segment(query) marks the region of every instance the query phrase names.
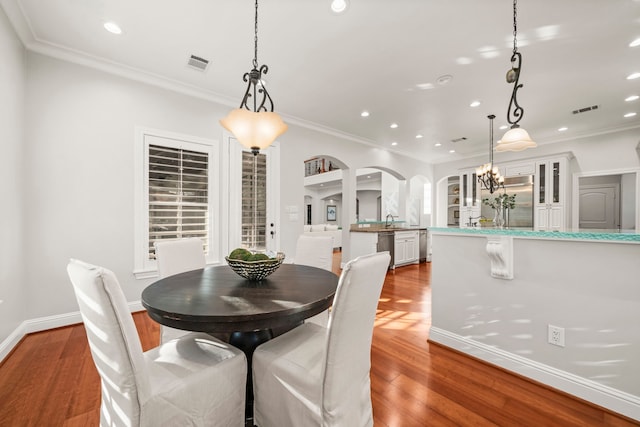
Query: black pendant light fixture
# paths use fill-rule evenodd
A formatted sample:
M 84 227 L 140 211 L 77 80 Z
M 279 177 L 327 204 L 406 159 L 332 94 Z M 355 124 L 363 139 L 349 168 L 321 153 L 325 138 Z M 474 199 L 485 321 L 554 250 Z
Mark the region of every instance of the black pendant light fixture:
M 279 136 L 287 130 L 287 126 L 277 113 L 273 112 L 274 108 L 272 99 L 262 81 L 262 74 L 267 74 L 269 67 L 265 64 L 259 66 L 257 58 L 258 50 L 258 0 L 255 1 L 254 50 L 253 67 L 251 71 L 244 74 L 243 79 L 248 85 L 239 108 L 233 110 L 220 122 L 223 127 L 232 133 L 243 146 L 251 150 L 254 155 L 258 154 L 260 150 L 269 147 L 275 140 Z
M 519 83 L 519 79 L 522 67 L 522 55 L 518 52 L 517 41 L 517 0 L 513 0 L 513 52 L 511 58 L 511 69 L 507 72 L 506 77 L 507 83 L 514 85 L 507 113 L 507 120 L 511 125 L 511 129 L 507 131 L 501 140 L 497 142 L 496 151 L 520 151 L 538 146 L 531 138 L 525 129 L 519 127 L 519 121 L 523 118 L 524 109 L 517 103 L 517 92 L 524 85 Z
M 480 184 L 492 194 L 501 187 L 504 188 L 504 178 L 500 173 L 498 167 L 493 165 L 493 121 L 495 118 L 494 114 L 487 116 L 490 121 L 489 144 L 489 162 L 477 168 L 476 173 L 477 179 Z

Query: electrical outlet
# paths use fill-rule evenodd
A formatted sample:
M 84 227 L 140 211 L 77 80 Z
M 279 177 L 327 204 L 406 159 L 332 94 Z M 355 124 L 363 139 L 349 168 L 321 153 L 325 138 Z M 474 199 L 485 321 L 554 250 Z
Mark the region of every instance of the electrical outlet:
M 565 346 L 565 330 L 564 328 L 548 324 L 548 343 L 558 346 L 563 347 Z

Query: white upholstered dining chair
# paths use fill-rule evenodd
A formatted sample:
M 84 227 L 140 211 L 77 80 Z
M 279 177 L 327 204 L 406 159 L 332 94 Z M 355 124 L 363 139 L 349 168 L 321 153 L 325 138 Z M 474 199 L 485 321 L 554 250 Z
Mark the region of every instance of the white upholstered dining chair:
M 333 259 L 333 237 L 329 236 L 314 236 L 300 235 L 297 241 L 294 264 L 310 266 L 332 271 Z M 322 326 L 326 326 L 328 321 L 329 314 L 329 310 L 324 311 L 304 321 L 309 322 L 316 323 Z
M 370 353 L 373 329 L 378 302 L 390 259 L 388 251 L 360 257 L 347 263 L 340 278 L 327 328 L 313 323 L 306 323 L 257 347 L 253 356 L 254 412 L 254 423 L 260 427 L 318 426 L 327 427 L 350 426 L 373 426 L 373 420 L 370 389 Z
M 205 334 L 191 333 L 143 353 L 128 305 L 115 275 L 106 269 L 72 259 L 67 268 L 76 296 L 87 334 L 92 356 L 101 379 L 100 427 L 141 426 L 244 426 L 245 396 L 247 365 L 245 355 L 239 350 Z
M 183 272 L 204 268 L 206 263 L 203 247 L 203 241 L 199 238 L 186 238 L 177 240 L 158 241 L 154 243 L 158 273 L 160 279 Z M 188 332 L 162 325 L 160 327 L 160 344 L 182 336 Z

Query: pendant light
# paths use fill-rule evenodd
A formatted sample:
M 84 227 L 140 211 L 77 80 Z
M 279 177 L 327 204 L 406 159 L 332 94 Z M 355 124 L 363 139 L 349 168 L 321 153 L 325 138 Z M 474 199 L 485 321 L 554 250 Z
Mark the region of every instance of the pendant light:
M 494 114 L 487 116 L 490 120 L 489 145 L 489 162 L 477 168 L 476 173 L 477 179 L 480 184 L 492 194 L 501 187 L 504 188 L 504 178 L 500 173 L 498 167 L 493 165 L 493 121 L 495 118 Z
M 277 113 L 273 112 L 274 107 L 272 99 L 262 81 L 262 74 L 267 74 L 269 67 L 265 64 L 259 67 L 257 59 L 258 47 L 258 0 L 255 3 L 254 47 L 253 70 L 244 74 L 243 79 L 248 85 L 239 108 L 232 110 L 224 119 L 220 120 L 221 125 L 233 134 L 242 145 L 250 150 L 256 156 L 261 149 L 269 147 L 277 137 L 281 135 L 287 130 L 287 126 Z
M 497 142 L 496 151 L 521 151 L 530 148 L 535 148 L 537 145 L 530 137 L 528 133 L 525 129 L 519 127 L 519 122 L 522 118 L 524 111 L 522 107 L 518 104 L 516 96 L 518 90 L 524 85 L 518 82 L 522 66 L 522 57 L 517 48 L 517 0 L 513 0 L 513 53 L 511 57 L 511 69 L 507 72 L 506 77 L 507 83 L 514 85 L 508 109 L 507 120 L 511 125 L 511 129 L 505 133 L 502 139 Z

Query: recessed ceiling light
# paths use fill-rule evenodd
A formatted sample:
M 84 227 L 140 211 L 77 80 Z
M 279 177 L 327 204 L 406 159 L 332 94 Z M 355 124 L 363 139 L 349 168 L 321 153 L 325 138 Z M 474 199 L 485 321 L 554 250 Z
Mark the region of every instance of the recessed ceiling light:
M 422 134 L 418 134 L 414 137 L 417 139 L 419 139 L 423 138 L 423 135 Z
M 360 117 L 369 117 L 370 113 L 367 111 L 362 111 L 360 115 L 362 116 Z
M 623 116 L 626 118 L 628 118 L 636 116 L 636 112 L 629 112 L 631 113 L 627 113 Z
M 396 146 L 399 144 L 396 142 L 392 142 L 391 144 L 392 146 Z
M 372 177 L 369 175 L 368 174 L 367 179 L 370 179 Z
M 558 129 L 559 132 L 563 132 L 569 129 L 566 127 L 561 127 L 559 128 Z
M 637 100 L 640 98 L 640 96 L 636 95 L 633 95 L 628 97 L 624 100 L 628 102 L 629 102 Z
M 332 0 L 331 5 L 331 9 L 333 13 L 338 14 L 345 12 L 348 7 L 348 0 Z
M 435 143 L 434 145 L 435 147 L 439 147 L 443 144 L 439 143 Z
M 476 101 L 478 100 L 471 102 L 470 107 L 477 107 L 481 105 L 480 101 Z
M 635 47 L 640 46 L 640 38 L 638 38 L 634 40 L 629 44 L 629 47 Z
M 392 123 L 390 126 L 390 128 L 394 129 L 397 128 L 398 128 L 398 124 L 396 123 Z
M 508 128 L 508 127 L 507 125 L 503 125 L 498 128 L 501 130 L 503 130 Z
M 421 90 L 429 90 L 434 88 L 434 85 L 431 83 L 418 83 L 420 84 L 416 84 L 416 87 Z
M 449 153 L 455 153 L 455 151 L 456 150 L 453 149 L 449 150 Z
M 118 35 L 122 33 L 122 30 L 119 25 L 113 22 L 107 22 L 105 23 L 104 24 L 104 28 L 111 33 L 115 34 L 119 34 Z
M 629 80 L 640 78 L 640 72 L 636 72 L 631 74 L 626 78 Z

